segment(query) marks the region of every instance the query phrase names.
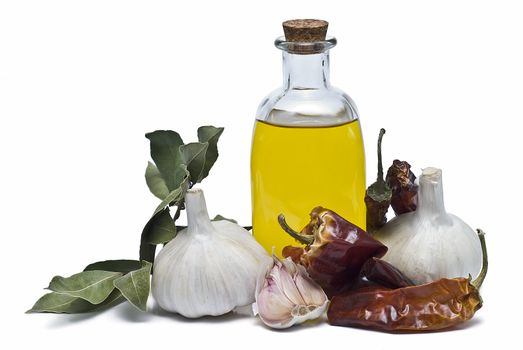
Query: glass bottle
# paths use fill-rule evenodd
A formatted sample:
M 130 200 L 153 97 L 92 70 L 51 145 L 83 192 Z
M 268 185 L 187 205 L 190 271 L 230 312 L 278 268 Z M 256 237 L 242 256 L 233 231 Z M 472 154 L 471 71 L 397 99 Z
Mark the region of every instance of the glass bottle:
M 274 246 L 274 252 L 279 256 L 286 245 L 300 245 L 279 227 L 277 218 L 280 213 L 284 214 L 289 225 L 300 231 L 309 221 L 309 214 L 314 207 L 321 206 L 331 209 L 358 226 L 365 228 L 366 212 L 364 201 L 365 191 L 365 164 L 363 143 L 357 109 L 350 97 L 342 91 L 330 85 L 329 76 L 329 50 L 336 45 L 335 37 L 326 37 L 328 23 L 320 20 L 291 20 L 283 23 L 285 37 L 276 38 L 275 46 L 283 52 L 283 85 L 263 99 L 257 111 L 252 143 L 251 166 L 251 186 L 253 217 L 253 235 L 270 253 Z

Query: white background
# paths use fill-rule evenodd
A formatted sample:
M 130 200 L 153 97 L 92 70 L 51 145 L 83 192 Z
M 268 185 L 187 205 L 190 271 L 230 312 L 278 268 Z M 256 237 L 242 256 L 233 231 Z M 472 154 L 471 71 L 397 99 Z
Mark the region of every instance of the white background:
M 2 348 L 133 348 L 163 346 L 174 349 L 228 346 L 235 348 L 399 348 L 486 347 L 516 340 L 521 318 L 521 182 L 523 62 L 523 12 L 517 1 L 237 1 L 16 1 L 0 1 L 0 151 L 2 292 Z M 349 93 L 358 104 L 366 144 L 368 184 L 375 180 L 375 142 L 379 127 L 385 127 L 384 158 L 387 167 L 394 158 L 409 160 L 418 175 L 422 167 L 435 166 L 443 168 L 447 210 L 486 231 L 491 267 L 482 291 L 485 305 L 468 325 L 449 332 L 412 335 L 394 335 L 325 325 L 297 327 L 285 332 L 268 331 L 257 319 L 234 317 L 189 321 L 181 318 L 139 313 L 126 304 L 101 314 L 68 316 L 23 313 L 42 295 L 53 274 L 67 276 L 81 270 L 88 263 L 105 259 L 136 258 L 141 229 L 159 201 L 147 191 L 143 176 L 150 149 L 143 133 L 157 129 L 175 129 L 188 141 L 196 139 L 196 127 L 207 124 L 226 127 L 219 144 L 220 158 L 203 185 L 210 211 L 250 224 L 250 194 L 249 171 L 250 141 L 255 111 L 262 97 L 281 83 L 281 54 L 272 44 L 286 18 L 321 18 L 330 21 L 330 33 L 338 38 L 339 45 L 331 51 L 331 82 Z

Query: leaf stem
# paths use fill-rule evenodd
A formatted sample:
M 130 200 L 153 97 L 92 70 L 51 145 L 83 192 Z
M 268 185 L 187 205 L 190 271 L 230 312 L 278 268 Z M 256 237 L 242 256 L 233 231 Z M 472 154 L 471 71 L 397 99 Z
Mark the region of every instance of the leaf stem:
M 481 229 L 477 229 L 478 236 L 480 240 L 482 251 L 482 267 L 480 272 L 478 276 L 475 280 L 470 283 L 479 290 L 486 276 L 488 269 L 488 260 L 486 244 L 485 239 L 485 234 Z
M 278 221 L 283 230 L 298 241 L 299 242 L 306 245 L 311 245 L 314 240 L 314 236 L 304 235 L 292 229 L 287 223 L 283 214 L 279 214 L 278 219 Z
M 173 219 L 174 223 L 180 217 L 181 211 L 182 210 L 184 209 L 184 203 L 183 199 L 182 199 L 177 206 L 177 209 L 174 215 Z

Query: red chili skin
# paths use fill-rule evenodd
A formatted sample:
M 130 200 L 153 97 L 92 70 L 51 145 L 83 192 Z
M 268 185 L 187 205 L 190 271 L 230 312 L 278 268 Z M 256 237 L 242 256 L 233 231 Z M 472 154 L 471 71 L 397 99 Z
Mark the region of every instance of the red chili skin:
M 400 288 L 391 290 L 384 287 L 370 287 L 347 292 L 332 298 L 327 314 L 329 323 L 333 325 L 363 327 L 390 332 L 405 331 L 431 331 L 449 328 L 469 320 L 482 305 L 482 301 L 477 289 L 466 278 L 456 278 L 452 279 L 443 279 L 427 284 Z
M 304 249 L 292 247 L 285 247 L 282 252 L 284 257 L 290 256 L 294 260 L 305 266 L 309 274 L 324 290 L 329 297 L 347 290 L 357 282 L 362 267 L 367 260 L 372 257 L 381 257 L 387 252 L 387 247 L 375 239 L 362 229 L 349 222 L 331 210 L 316 206 L 311 213 L 311 222 L 300 232 L 302 236 L 314 238 L 313 242 Z

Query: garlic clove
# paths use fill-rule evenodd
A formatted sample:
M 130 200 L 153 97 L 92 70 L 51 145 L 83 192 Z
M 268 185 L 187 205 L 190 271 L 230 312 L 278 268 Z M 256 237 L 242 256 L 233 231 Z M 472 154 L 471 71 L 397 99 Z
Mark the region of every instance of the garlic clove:
M 313 283 L 312 279 L 303 277 L 304 275 L 308 275 L 305 268 L 301 265 L 297 265 L 298 269 L 302 270 L 300 274 L 296 277 L 296 285 L 298 289 L 304 300 L 308 300 L 311 304 L 316 305 L 322 305 L 325 301 L 325 294 L 321 288 L 317 288 Z
M 258 297 L 257 306 L 257 312 L 264 323 L 275 328 L 286 328 L 284 327 L 278 327 L 278 325 L 284 325 L 289 324 L 292 320 L 293 316 L 291 312 L 295 305 L 289 300 L 278 286 L 269 284 L 265 289 L 264 287 Z
M 328 302 L 328 298 L 319 285 L 310 278 L 305 269 L 301 266 L 297 265 L 289 258 L 280 260 L 273 255 L 273 264 L 263 271 L 258 282 L 256 297 L 256 302 L 253 306 L 254 313 L 259 315 L 261 320 L 269 327 L 281 329 L 313 319 L 320 317 L 326 310 Z
M 301 295 L 296 284 L 294 279 L 297 278 L 295 264 L 291 262 L 290 264 L 285 260 L 283 260 L 281 266 L 275 265 L 279 269 L 278 273 L 273 273 L 272 275 L 278 287 L 283 293 L 290 302 L 295 305 L 301 305 L 305 304 L 305 301 Z M 286 272 L 280 270 L 286 270 L 287 274 Z

